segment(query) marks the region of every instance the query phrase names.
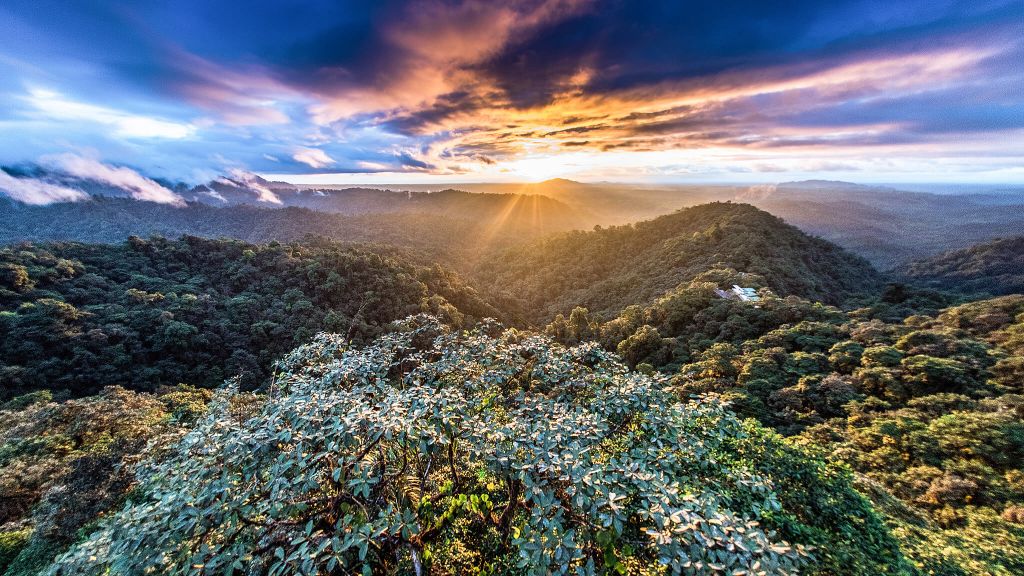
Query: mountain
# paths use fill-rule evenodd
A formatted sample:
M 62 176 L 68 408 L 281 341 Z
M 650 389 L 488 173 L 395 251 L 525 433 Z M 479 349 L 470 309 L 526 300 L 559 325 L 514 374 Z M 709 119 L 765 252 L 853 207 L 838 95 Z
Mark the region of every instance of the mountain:
M 228 573 L 239 557 L 255 572 L 373 571 L 459 573 L 481 564 L 553 571 L 560 555 L 584 553 L 598 572 L 643 573 L 670 552 L 735 570 L 812 574 L 1017 574 L 1024 569 L 1023 467 L 1024 294 L 948 306 L 957 297 L 904 284 L 881 289 L 882 278 L 865 260 L 746 203 L 710 203 L 631 225 L 546 235 L 544 226 L 496 201 L 443 193 L 423 196 L 426 209 L 341 214 L 303 208 L 191 203 L 182 208 L 108 197 L 44 208 L 0 203 L 4 235 L 70 234 L 111 238 L 133 228 L 298 238 L 310 233 L 393 245 L 361 248 L 311 238 L 295 243 L 150 238 L 110 244 L 16 243 L 0 252 L 0 574 L 135 572 L 155 562 Z M 987 265 L 1021 252 L 1012 240 L 980 248 L 978 261 L 962 258 L 950 269 L 1002 276 Z M 715 289 L 736 284 L 759 290 L 757 303 L 724 298 Z M 358 191 L 343 202 L 388 208 L 393 197 Z M 477 202 L 477 222 L 445 211 Z M 458 262 L 479 291 L 441 264 Z M 660 524 L 674 523 L 670 537 L 647 538 Z
M 752 187 L 736 191 L 733 199 L 749 203 L 778 216 L 807 232 L 827 239 L 863 256 L 882 269 L 894 268 L 914 259 L 924 258 L 995 238 L 1024 234 L 1024 190 L 1013 188 L 994 193 L 943 194 L 905 191 L 887 187 L 865 186 L 846 182 L 804 181 Z
M 430 214 L 476 221 L 499 218 L 501 226 L 521 227 L 532 226 L 541 229 L 561 230 L 592 227 L 598 221 L 586 208 L 570 206 L 564 202 L 530 191 L 479 194 L 450 188 L 438 191 L 386 190 L 371 188 L 315 188 L 301 187 L 285 182 L 271 182 L 257 175 L 236 170 L 203 184 L 193 186 L 164 179 L 149 179 L 131 170 L 118 177 L 131 181 L 123 185 L 118 179 L 94 180 L 91 175 L 77 176 L 36 165 L 0 167 L 4 175 L 24 179 L 31 179 L 33 183 L 56 184 L 85 193 L 94 200 L 137 198 L 138 191 L 131 188 L 140 182 L 176 201 L 168 203 L 180 208 L 180 200 L 219 208 L 242 206 L 269 208 L 295 207 L 347 215 L 382 214 Z M 3 193 L 0 189 L 0 202 L 12 202 Z
M 188 200 L 218 206 L 228 206 L 242 204 L 269 207 L 298 207 L 350 215 L 374 213 L 427 213 L 470 217 L 481 211 L 505 211 L 513 219 L 533 218 L 585 225 L 586 210 L 573 208 L 562 202 L 531 190 L 486 194 L 473 193 L 449 188 L 438 191 L 397 190 L 359 187 L 342 188 L 322 187 L 300 187 L 288 183 L 268 181 L 256 175 L 245 174 L 232 177 L 222 177 L 205 184 L 194 187 L 182 194 Z
M 934 288 L 964 292 L 997 295 L 1024 293 L 1024 235 L 978 244 L 965 249 L 951 251 L 934 257 L 912 262 L 903 270 L 903 274 L 909 281 Z
M 651 219 L 683 208 L 716 201 L 749 203 L 781 218 L 808 233 L 829 240 L 867 259 L 880 269 L 888 270 L 912 261 L 993 239 L 1024 234 L 1024 188 L 1011 186 L 979 186 L 955 188 L 871 186 L 842 181 L 812 180 L 750 186 L 711 184 L 669 184 L 587 183 L 564 179 L 553 179 L 533 184 L 481 183 L 460 184 L 459 189 L 482 194 L 539 194 L 559 201 L 580 213 L 586 223 L 575 228 L 616 225 Z M 431 190 L 431 185 L 382 186 L 416 192 Z
M 585 209 L 576 209 L 558 200 L 538 194 L 482 194 L 450 189 L 433 192 L 396 191 L 365 188 L 347 188 L 342 190 L 324 189 L 305 189 L 281 197 L 286 205 L 351 215 L 389 213 L 437 214 L 455 218 L 473 218 L 482 213 L 500 213 L 507 222 L 517 226 L 525 223 L 562 228 L 586 227 L 592 219 Z
M 713 203 L 690 208 L 638 224 L 567 233 L 509 250 L 483 263 L 474 276 L 492 291 L 502 291 L 522 302 L 528 320 L 540 323 L 580 305 L 601 316 L 613 315 L 630 305 L 646 303 L 709 270 L 727 268 L 762 277 L 766 286 L 782 295 L 795 294 L 837 304 L 853 294 L 878 287 L 881 278 L 868 262 L 829 242 L 808 235 L 765 212 L 745 204 Z
M 211 237 L 228 237 L 255 242 L 300 240 L 311 235 L 349 242 L 386 244 L 418 252 L 427 261 L 438 260 L 465 267 L 475 262 L 487 251 L 577 227 L 575 211 L 558 202 L 538 196 L 510 195 L 487 195 L 453 191 L 412 197 L 391 193 L 382 201 L 377 190 L 368 195 L 355 190 L 351 197 L 344 191 L 338 197 L 354 199 L 346 205 L 352 213 L 348 214 L 297 207 L 274 207 L 244 203 L 218 207 L 202 202 L 190 202 L 184 207 L 100 196 L 81 202 L 31 206 L 0 198 L 0 242 L 46 241 L 120 242 L 129 236 L 159 235 L 174 238 L 184 235 Z M 368 197 L 365 208 L 357 209 L 353 206 Z M 404 207 L 405 201 L 420 205 Z
M 523 185 L 523 192 L 542 194 L 561 201 L 578 209 L 584 209 L 594 214 L 598 223 L 605 225 L 623 224 L 651 218 L 678 210 L 685 207 L 727 198 L 719 186 L 658 186 L 614 183 L 582 183 L 564 179 L 554 179 L 535 184 Z
M 842 181 L 814 180 L 757 185 L 587 183 L 558 178 L 536 183 L 464 183 L 456 190 L 427 185 L 344 187 L 338 186 L 302 187 L 283 182 L 272 182 L 254 174 L 233 171 L 197 187 L 160 179 L 158 183 L 187 201 L 217 207 L 303 208 L 352 216 L 375 214 L 429 214 L 474 222 L 499 218 L 521 228 L 530 226 L 542 233 L 623 224 L 646 220 L 684 208 L 714 201 L 746 202 L 778 216 L 806 232 L 834 242 L 870 260 L 878 269 L 889 270 L 916 260 L 997 238 L 1024 235 L 1024 189 L 1018 186 L 906 186 L 902 189 L 888 186 L 868 186 Z M 66 185 L 99 198 L 126 198 L 137 194 L 111 184 L 85 179 L 34 164 L 2 167 L 6 174 Z
M 605 182 L 587 183 L 559 178 L 536 183 L 459 183 L 457 189 L 480 194 L 520 194 L 545 196 L 559 201 L 584 214 L 590 221 L 586 228 L 596 225 L 616 225 L 648 219 L 686 207 L 718 200 L 728 200 L 737 192 L 736 187 L 717 185 L 638 184 Z M 368 188 L 417 192 L 435 191 L 437 186 L 406 184 L 372 186 Z
M 780 183 L 775 186 L 776 189 L 780 188 L 784 190 L 805 190 L 817 193 L 823 190 L 837 191 L 837 190 L 855 193 L 860 192 L 866 192 L 880 190 L 887 190 L 892 191 L 893 189 L 887 187 L 869 186 L 846 181 L 832 180 L 813 179 L 811 180 L 796 181 Z

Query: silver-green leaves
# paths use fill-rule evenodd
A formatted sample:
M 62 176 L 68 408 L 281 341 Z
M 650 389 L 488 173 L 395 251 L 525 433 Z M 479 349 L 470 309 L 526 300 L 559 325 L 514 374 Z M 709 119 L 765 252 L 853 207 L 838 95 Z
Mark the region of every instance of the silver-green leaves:
M 400 330 L 360 349 L 349 348 L 341 336 L 322 334 L 281 361 L 271 396 L 257 415 L 241 423 L 230 415 L 231 393 L 221 392 L 209 416 L 181 441 L 171 457 L 141 470 L 142 489 L 123 510 L 58 562 L 51 574 L 274 574 L 425 573 L 436 567 L 450 573 L 465 565 L 523 574 L 662 573 L 782 574 L 796 572 L 808 556 L 762 529 L 758 518 L 780 510 L 770 484 L 728 455 L 730 440 L 744 434 L 742 425 L 714 399 L 681 404 L 657 378 L 628 372 L 615 357 L 590 344 L 565 349 L 547 339 L 485 324 L 468 333 L 452 333 L 431 318 L 420 316 L 406 320 Z

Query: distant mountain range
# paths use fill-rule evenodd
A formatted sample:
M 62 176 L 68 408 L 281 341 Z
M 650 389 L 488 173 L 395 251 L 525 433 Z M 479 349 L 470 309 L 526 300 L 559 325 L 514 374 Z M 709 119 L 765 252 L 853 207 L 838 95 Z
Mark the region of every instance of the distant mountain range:
M 1024 188 L 996 194 L 979 193 L 955 195 L 900 191 L 892 188 L 865 186 L 842 182 L 809 181 L 754 188 L 738 194 L 736 198 L 775 214 L 803 230 L 830 240 L 866 257 L 881 269 L 894 268 L 906 262 L 996 238 L 1024 234 Z
M 459 184 L 458 189 L 475 192 L 541 194 L 560 201 L 592 219 L 592 224 L 613 225 L 646 220 L 684 208 L 715 201 L 728 201 L 749 203 L 778 216 L 807 232 L 832 241 L 865 257 L 880 269 L 891 269 L 911 261 L 997 238 L 1024 234 L 1024 187 L 1001 186 L 988 188 L 972 187 L 968 193 L 943 193 L 908 191 L 889 186 L 869 186 L 839 181 L 813 180 L 758 186 L 702 184 L 648 185 L 612 183 L 584 183 L 563 179 L 555 179 L 533 184 Z M 403 186 L 416 191 L 430 190 L 431 186 Z
M 309 236 L 318 236 L 346 242 L 383 244 L 422 254 L 422 260 L 439 260 L 467 267 L 486 251 L 580 227 L 583 221 L 575 211 L 559 202 L 539 196 L 485 195 L 452 191 L 447 193 L 414 196 L 412 201 L 405 195 L 392 194 L 387 197 L 397 205 L 373 211 L 365 206 L 350 213 L 293 206 L 271 207 L 244 202 L 218 207 L 205 202 L 191 201 L 183 207 L 100 195 L 82 202 L 32 206 L 0 198 L 0 243 L 67 240 L 87 242 L 118 243 L 131 235 L 145 237 L 156 235 L 172 238 L 187 235 L 214 238 L 225 237 L 257 242 L 301 240 Z M 343 203 L 356 204 L 367 195 L 358 191 L 351 194 L 340 192 L 331 196 Z M 407 201 L 420 207 L 402 209 Z
M 8 201 L 0 211 L 0 241 L 70 239 L 119 242 L 126 234 L 188 234 L 236 236 L 250 240 L 287 239 L 310 232 L 344 240 L 377 241 L 413 233 L 437 237 L 437 225 L 409 225 L 427 215 L 450 221 L 441 228 L 459 235 L 445 242 L 488 242 L 500 237 L 509 241 L 535 238 L 547 233 L 648 220 L 687 207 L 715 201 L 746 202 L 784 219 L 806 232 L 834 242 L 862 256 L 883 270 L 997 238 L 1024 235 L 1024 188 L 1002 187 L 947 194 L 904 191 L 891 187 L 858 185 L 850 182 L 815 180 L 756 186 L 720 185 L 645 185 L 610 183 L 583 183 L 561 178 L 526 184 L 460 184 L 457 190 L 421 185 L 310 188 L 266 180 L 258 175 L 235 171 L 198 186 L 161 180 L 156 182 L 190 205 L 176 213 L 148 202 L 108 203 L 112 199 L 130 200 L 132 193 L 116 186 L 55 173 L 37 166 L 4 168 L 10 175 L 71 185 L 95 197 L 96 201 L 28 209 Z M 311 210 L 317 214 L 269 213 L 275 208 Z M 243 209 L 237 214 L 215 211 L 236 208 Z M 404 218 L 385 220 L 384 215 Z M 368 226 L 375 229 L 353 231 Z

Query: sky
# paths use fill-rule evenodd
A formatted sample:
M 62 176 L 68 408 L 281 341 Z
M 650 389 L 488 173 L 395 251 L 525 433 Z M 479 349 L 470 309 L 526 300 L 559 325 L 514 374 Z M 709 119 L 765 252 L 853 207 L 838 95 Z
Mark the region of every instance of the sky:
M 5 0 L 0 8 L 0 165 L 35 165 L 128 182 L 141 198 L 151 193 L 153 178 L 198 183 L 226 174 L 254 174 L 299 183 L 395 183 L 533 181 L 562 177 L 585 181 L 676 182 L 766 182 L 816 178 L 877 182 L 1024 182 L 1024 0 L 747 1 L 707 2 L 627 0 L 406 0 L 283 2 L 196 0 L 83 1 Z M 25 189 L 25 197 L 59 197 L 73 190 Z

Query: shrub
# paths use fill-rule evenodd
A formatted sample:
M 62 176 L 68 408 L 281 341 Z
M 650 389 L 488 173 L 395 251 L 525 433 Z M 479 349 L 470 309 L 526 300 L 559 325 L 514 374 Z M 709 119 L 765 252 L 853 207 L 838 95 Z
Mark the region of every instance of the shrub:
M 590 343 L 566 349 L 546 338 L 485 325 L 470 333 L 449 333 L 430 318 L 409 319 L 402 331 L 355 350 L 340 336 L 321 335 L 279 364 L 278 392 L 254 417 L 239 421 L 228 410 L 229 391 L 220 392 L 214 409 L 163 461 L 143 467 L 139 496 L 51 569 L 50 574 L 138 573 L 158 565 L 168 573 L 252 571 L 266 574 L 374 571 L 455 573 L 470 565 L 498 572 L 550 573 L 628 571 L 640 573 L 659 566 L 685 573 L 734 573 L 738 571 L 855 573 L 887 571 L 898 552 L 877 519 L 850 487 L 848 476 L 817 462 L 752 424 L 742 424 L 714 398 L 683 403 L 666 391 L 664 378 L 628 372 L 618 359 Z M 813 499 L 798 499 L 806 486 L 813 487 Z

